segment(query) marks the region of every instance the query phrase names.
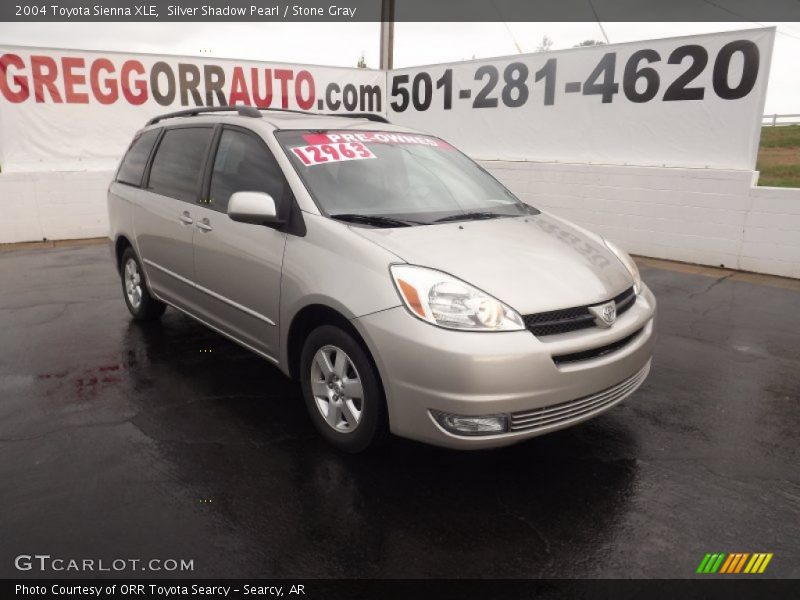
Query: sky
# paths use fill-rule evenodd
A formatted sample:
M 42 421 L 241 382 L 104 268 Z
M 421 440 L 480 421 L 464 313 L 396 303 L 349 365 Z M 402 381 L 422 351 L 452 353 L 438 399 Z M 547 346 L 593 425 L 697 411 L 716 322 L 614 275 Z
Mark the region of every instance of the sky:
M 151 23 L 0 23 L 0 44 L 7 44 L 77 49 L 174 54 L 193 56 L 231 58 L 354 67 L 363 54 L 368 67 L 378 68 L 380 23 Z M 404 67 L 467 59 L 510 55 L 535 51 L 545 35 L 552 40 L 554 50 L 569 48 L 585 40 L 605 40 L 615 43 L 774 25 L 778 27 L 765 109 L 766 114 L 800 113 L 800 80 L 797 65 L 800 60 L 800 23 L 602 23 L 603 32 L 597 22 L 575 23 L 397 23 L 395 30 L 394 67 Z

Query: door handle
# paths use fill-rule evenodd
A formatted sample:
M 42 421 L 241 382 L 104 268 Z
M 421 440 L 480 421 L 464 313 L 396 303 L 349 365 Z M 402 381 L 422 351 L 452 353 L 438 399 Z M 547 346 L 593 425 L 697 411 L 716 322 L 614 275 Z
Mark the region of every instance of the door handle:
M 187 225 L 191 225 L 193 222 L 193 220 L 190 215 L 188 211 L 184 211 L 180 216 L 179 218 L 180 222 Z
M 210 224 L 208 219 L 204 218 L 196 223 L 195 224 L 196 227 L 201 230 L 206 232 L 214 230 L 213 229 L 213 228 Z

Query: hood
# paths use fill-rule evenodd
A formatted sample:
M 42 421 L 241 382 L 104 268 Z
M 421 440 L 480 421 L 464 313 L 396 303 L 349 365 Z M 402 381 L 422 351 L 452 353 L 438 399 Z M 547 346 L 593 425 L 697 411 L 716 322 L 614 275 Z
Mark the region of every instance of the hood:
M 601 238 L 561 219 L 543 213 L 530 216 L 388 229 L 355 227 L 351 230 L 381 246 L 408 263 L 437 269 L 448 273 L 492 295 L 524 315 L 551 310 L 593 304 L 608 300 L 632 285 L 632 278 L 621 262 L 603 243 Z

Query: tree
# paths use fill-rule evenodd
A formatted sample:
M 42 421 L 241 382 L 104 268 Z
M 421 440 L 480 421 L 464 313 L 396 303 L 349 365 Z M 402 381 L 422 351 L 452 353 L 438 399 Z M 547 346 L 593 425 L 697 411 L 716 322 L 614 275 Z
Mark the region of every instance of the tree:
M 544 35 L 540 44 L 536 47 L 536 51 L 539 52 L 548 51 L 552 48 L 553 44 L 553 40 L 548 36 Z
M 605 45 L 605 42 L 597 40 L 584 40 L 578 44 L 574 45 L 575 48 L 582 47 L 594 46 Z

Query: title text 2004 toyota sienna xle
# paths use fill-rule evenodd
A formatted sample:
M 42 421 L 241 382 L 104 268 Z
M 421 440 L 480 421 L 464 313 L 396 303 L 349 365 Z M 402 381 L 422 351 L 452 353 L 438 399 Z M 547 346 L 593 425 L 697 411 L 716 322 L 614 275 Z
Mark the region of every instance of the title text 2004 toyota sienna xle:
M 453 448 L 498 447 L 578 423 L 599 414 L 635 391 L 649 372 L 654 335 L 655 300 L 630 257 L 608 241 L 521 201 L 480 167 L 443 140 L 392 125 L 373 115 L 329 116 L 245 108 L 184 111 L 151 120 L 134 138 L 109 189 L 110 235 L 128 309 L 136 319 L 157 319 L 169 304 L 256 353 L 299 381 L 310 416 L 321 434 L 340 449 L 360 452 L 390 432 L 404 437 Z

